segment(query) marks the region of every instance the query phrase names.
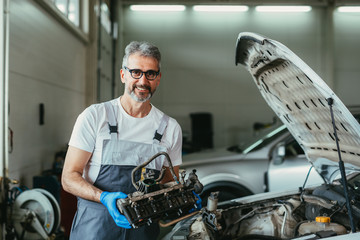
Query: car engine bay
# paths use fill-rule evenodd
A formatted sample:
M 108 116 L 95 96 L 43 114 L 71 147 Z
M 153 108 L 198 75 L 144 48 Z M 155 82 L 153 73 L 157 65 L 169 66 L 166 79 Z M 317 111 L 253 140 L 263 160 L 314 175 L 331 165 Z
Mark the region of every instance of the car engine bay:
M 294 194 L 285 194 L 276 197 L 272 197 L 272 193 L 266 193 L 263 195 L 256 195 L 225 202 L 217 204 L 217 192 L 212 193 L 209 197 L 207 207 L 203 208 L 201 214 L 195 216 L 177 224 L 173 229 L 172 240 L 176 236 L 186 236 L 186 239 L 260 239 L 318 239 L 350 233 L 350 223 L 341 181 L 335 181 L 333 185 L 325 184 L 315 188 L 304 189 Z M 357 175 L 348 181 L 354 220 L 356 227 L 360 228 L 360 206 L 359 202 L 360 196 L 360 191 L 358 187 L 360 183 L 360 175 Z

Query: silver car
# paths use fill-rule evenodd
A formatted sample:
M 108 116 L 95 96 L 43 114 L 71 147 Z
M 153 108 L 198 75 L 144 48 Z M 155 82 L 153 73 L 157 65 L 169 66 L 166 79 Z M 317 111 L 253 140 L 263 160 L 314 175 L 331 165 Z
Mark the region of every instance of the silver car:
M 285 125 L 278 125 L 266 130 L 264 134 L 253 139 L 241 147 L 235 146 L 227 148 L 206 150 L 196 153 L 189 154 L 184 156 L 181 168 L 189 172 L 193 169 L 197 169 L 197 174 L 204 187 L 201 197 L 206 200 L 211 192 L 220 191 L 219 197 L 219 201 L 222 201 L 268 191 L 272 191 L 292 189 L 303 186 L 308 172 L 311 170 L 311 164 L 308 162 L 302 149 L 287 129 Z M 322 183 L 324 181 L 317 172 L 312 170 L 307 181 L 307 185 Z M 283 155 L 280 157 L 282 151 L 284 151 Z
M 236 62 L 244 65 L 249 72 L 262 95 L 269 105 L 285 125 L 303 151 L 306 158 L 324 181 L 325 183 L 312 186 L 290 190 L 284 190 L 258 194 L 219 203 L 218 192 L 212 192 L 208 199 L 207 205 L 196 215 L 178 223 L 164 239 L 294 239 L 301 240 L 308 239 L 351 240 L 360 238 L 360 126 L 354 117 L 341 101 L 317 74 L 285 46 L 278 42 L 253 33 L 240 33 L 237 41 L 236 54 Z M 267 148 L 254 149 L 252 159 L 257 159 L 262 149 L 267 149 L 267 153 L 271 155 L 272 161 L 282 163 L 286 158 L 288 133 L 273 132 L 276 140 Z M 257 164 L 251 170 L 252 174 L 265 172 L 264 164 Z M 293 173 L 281 183 L 291 180 Z M 250 150 L 245 156 L 252 155 Z M 281 175 L 289 171 L 281 171 Z M 249 182 L 249 186 L 255 185 Z

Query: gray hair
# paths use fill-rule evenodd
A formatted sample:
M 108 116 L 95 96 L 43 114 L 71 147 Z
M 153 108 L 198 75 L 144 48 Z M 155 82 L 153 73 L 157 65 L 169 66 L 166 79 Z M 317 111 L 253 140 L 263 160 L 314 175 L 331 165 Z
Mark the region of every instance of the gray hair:
M 136 53 L 140 53 L 141 56 L 150 57 L 155 58 L 158 62 L 158 66 L 160 70 L 160 66 L 161 56 L 159 49 L 154 45 L 147 42 L 143 42 L 133 41 L 126 46 L 125 50 L 125 54 L 123 58 L 122 67 L 123 69 L 127 64 L 127 63 L 129 56 Z

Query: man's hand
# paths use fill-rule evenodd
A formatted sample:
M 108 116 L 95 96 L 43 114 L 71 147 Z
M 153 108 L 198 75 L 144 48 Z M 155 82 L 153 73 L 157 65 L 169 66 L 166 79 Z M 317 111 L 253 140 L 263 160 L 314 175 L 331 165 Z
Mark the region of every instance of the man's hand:
M 128 229 L 132 228 L 130 224 L 124 215 L 120 214 L 119 210 L 117 208 L 116 203 L 117 199 L 124 198 L 128 197 L 125 193 L 119 192 L 108 192 L 104 191 L 100 196 L 100 200 L 103 205 L 107 208 L 110 214 L 114 220 L 116 224 L 120 227 Z

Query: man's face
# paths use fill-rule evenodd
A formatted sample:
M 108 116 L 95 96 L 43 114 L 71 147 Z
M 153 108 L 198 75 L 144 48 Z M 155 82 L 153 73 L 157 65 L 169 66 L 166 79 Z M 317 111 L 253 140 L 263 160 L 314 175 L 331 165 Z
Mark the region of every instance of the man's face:
M 123 94 L 128 94 L 132 99 L 138 102 L 145 102 L 149 100 L 153 95 L 156 89 L 160 82 L 161 73 L 153 80 L 147 79 L 144 73 L 142 75 L 139 79 L 133 78 L 128 70 L 121 69 L 120 72 L 122 82 L 125 83 L 125 93 Z M 150 70 L 155 71 L 155 72 L 159 71 L 158 62 L 156 59 L 149 57 L 145 57 L 136 53 L 129 56 L 127 63 L 127 69 L 132 70 L 137 69 L 142 71 L 142 72 L 146 72 Z

